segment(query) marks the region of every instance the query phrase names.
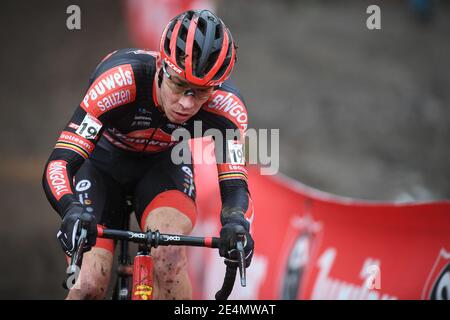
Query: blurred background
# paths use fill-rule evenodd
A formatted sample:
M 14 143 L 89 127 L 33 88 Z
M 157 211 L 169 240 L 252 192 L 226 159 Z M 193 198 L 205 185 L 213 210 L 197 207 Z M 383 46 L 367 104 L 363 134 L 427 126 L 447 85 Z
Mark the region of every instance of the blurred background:
M 280 171 L 311 187 L 342 196 L 381 201 L 429 201 L 450 198 L 450 5 L 448 1 L 404 0 L 390 1 L 264 0 L 198 1 L 197 5 L 212 7 L 229 27 L 238 45 L 238 60 L 233 77 L 245 98 L 252 128 L 280 128 Z M 1 106 L 0 209 L 2 221 L 0 225 L 0 299 L 61 299 L 66 295 L 60 284 L 64 276 L 65 261 L 55 235 L 61 220 L 47 202 L 40 183 L 44 165 L 61 130 L 84 95 L 91 72 L 106 54 L 119 48 L 138 46 L 146 42 L 145 31 L 135 29 L 146 24 L 134 17 L 135 12 L 148 14 L 147 26 L 159 31 L 173 15 L 163 19 L 173 8 L 161 12 L 161 4 L 176 5 L 179 1 L 156 1 L 160 7 L 152 5 L 150 0 L 23 1 L 3 0 L 0 11 L 1 67 Z M 381 30 L 370 30 L 366 27 L 367 7 L 375 3 L 381 7 Z M 81 30 L 68 30 L 66 8 L 75 3 L 81 8 Z M 156 44 L 148 43 L 147 47 L 154 49 Z

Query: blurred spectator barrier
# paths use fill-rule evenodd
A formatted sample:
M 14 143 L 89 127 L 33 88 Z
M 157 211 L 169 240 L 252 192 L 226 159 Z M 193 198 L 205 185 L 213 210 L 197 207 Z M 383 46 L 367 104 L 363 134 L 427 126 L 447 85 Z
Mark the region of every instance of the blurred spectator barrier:
M 255 217 L 251 229 L 255 240 L 255 254 L 247 274 L 247 288 L 242 288 L 238 285 L 230 298 L 241 299 L 448 299 L 450 292 L 450 201 L 409 204 L 367 202 L 355 199 L 337 197 L 311 188 L 283 176 L 260 176 L 258 168 L 249 169 L 250 188 L 255 208 Z M 221 206 L 215 165 L 202 165 L 195 166 L 195 175 L 197 191 L 198 220 L 193 234 L 219 234 L 219 214 Z M 193 280 L 194 296 L 199 299 L 210 299 L 220 284 L 224 268 L 223 262 L 213 253 L 192 248 L 189 253 L 191 275 Z M 194 149 L 194 159 L 199 155 Z

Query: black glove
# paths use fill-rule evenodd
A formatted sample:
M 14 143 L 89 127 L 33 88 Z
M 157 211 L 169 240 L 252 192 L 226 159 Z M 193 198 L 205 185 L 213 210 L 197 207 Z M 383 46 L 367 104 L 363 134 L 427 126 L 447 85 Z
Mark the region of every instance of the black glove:
M 246 269 L 250 265 L 254 249 L 254 242 L 249 232 L 250 223 L 245 219 L 243 213 L 239 212 L 234 212 L 230 214 L 222 214 L 221 218 L 222 226 L 220 233 L 219 255 L 225 258 L 225 264 L 228 266 L 238 267 L 239 252 L 236 247 L 236 243 L 244 236 L 244 249 L 245 265 Z
M 83 220 L 87 222 L 87 242 L 85 243 L 83 251 L 85 252 L 90 250 L 96 243 L 97 232 L 97 228 L 94 216 L 88 213 L 84 212 L 82 208 L 78 206 L 74 206 L 66 212 L 63 218 L 61 226 L 57 234 L 57 238 L 60 242 L 61 246 L 66 254 L 71 257 L 76 248 L 78 240 L 81 230 L 81 223 L 80 219 L 83 215 Z

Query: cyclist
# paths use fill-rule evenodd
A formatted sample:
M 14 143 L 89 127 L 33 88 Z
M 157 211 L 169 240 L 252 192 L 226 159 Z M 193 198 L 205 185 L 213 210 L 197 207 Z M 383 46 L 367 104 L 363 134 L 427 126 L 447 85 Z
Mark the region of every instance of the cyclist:
M 253 213 L 253 208 L 247 185 L 247 172 L 242 152 L 247 120 L 247 114 L 243 100 L 238 90 L 227 80 L 232 72 L 236 57 L 236 47 L 230 32 L 221 19 L 207 9 L 183 12 L 170 21 L 162 34 L 159 53 L 132 48 L 118 50 L 107 55 L 96 68 L 90 79 L 87 92 L 59 137 L 46 165 L 43 177 L 43 186 L 48 200 L 63 219 L 57 237 L 65 253 L 70 257 L 75 248 L 81 214 L 89 218 L 88 239 L 80 277 L 80 284 L 69 291 L 67 299 L 101 299 L 105 297 L 112 267 L 114 244 L 111 240 L 96 239 L 97 227 L 120 228 L 122 218 L 126 211 L 126 199 L 132 199 L 133 208 L 142 229 L 159 230 L 164 233 L 189 234 L 194 227 L 196 216 L 194 174 L 192 165 L 187 161 L 180 163 L 173 161 L 173 150 L 181 140 L 173 139 L 175 130 L 184 129 L 194 136 L 197 123 L 201 124 L 201 135 L 211 128 L 223 134 L 214 136 L 218 174 L 222 204 L 220 219 L 222 225 L 220 233 L 221 245 L 219 252 L 227 264 L 237 264 L 235 245 L 237 238 L 245 235 L 245 248 L 246 268 L 251 264 L 254 243 L 249 231 Z M 188 276 L 186 251 L 181 247 L 161 247 L 154 250 L 154 298 L 159 299 L 189 299 L 193 294 Z M 232 138 L 225 136 L 226 129 L 233 129 L 238 133 Z

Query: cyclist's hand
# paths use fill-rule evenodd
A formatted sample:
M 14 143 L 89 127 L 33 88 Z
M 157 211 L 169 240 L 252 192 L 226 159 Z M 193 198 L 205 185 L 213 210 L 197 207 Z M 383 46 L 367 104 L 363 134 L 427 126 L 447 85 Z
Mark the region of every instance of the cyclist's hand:
M 57 237 L 64 251 L 68 256 L 72 256 L 73 253 L 76 249 L 77 244 L 81 229 L 80 225 L 81 223 L 80 219 L 83 214 L 83 220 L 87 221 L 87 242 L 84 246 L 84 252 L 89 251 L 96 243 L 97 232 L 97 228 L 94 216 L 88 213 L 85 213 L 81 207 L 75 206 L 67 211 L 63 218 L 61 226 L 57 234 Z
M 250 225 L 242 213 L 237 213 L 226 216 L 228 217 L 221 220 L 223 224 L 220 233 L 219 255 L 225 258 L 225 263 L 229 266 L 237 267 L 238 265 L 239 253 L 236 247 L 237 241 L 242 239 L 244 235 L 244 249 L 245 265 L 246 269 L 250 265 L 254 249 L 254 242 L 249 232 Z

